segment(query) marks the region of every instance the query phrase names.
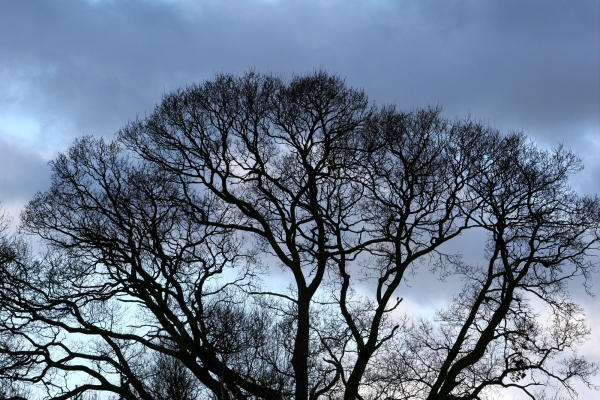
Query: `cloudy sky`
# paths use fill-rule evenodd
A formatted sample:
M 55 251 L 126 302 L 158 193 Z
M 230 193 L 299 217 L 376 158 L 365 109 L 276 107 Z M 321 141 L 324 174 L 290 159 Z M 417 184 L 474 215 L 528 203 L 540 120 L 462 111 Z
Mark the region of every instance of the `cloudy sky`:
M 522 130 L 541 146 L 550 147 L 562 143 L 579 154 L 587 168 L 573 180 L 573 187 L 582 193 L 600 193 L 600 1 L 506 0 L 489 1 L 369 0 L 233 0 L 215 1 L 169 0 L 26 1 L 6 0 L 0 2 L 0 201 L 15 217 L 35 192 L 49 186 L 49 169 L 45 164 L 81 135 L 111 136 L 127 121 L 152 110 L 163 94 L 191 82 L 206 80 L 221 72 L 242 73 L 250 69 L 289 77 L 322 68 L 345 77 L 349 85 L 362 88 L 376 104 L 395 103 L 400 109 L 439 103 L 447 116 L 471 115 L 505 131 Z M 587 307 L 596 343 L 600 343 L 600 297 L 588 298 L 576 286 L 574 296 Z M 420 293 L 416 284 L 412 300 L 415 307 L 429 307 L 436 300 Z M 600 348 L 591 341 L 582 350 L 600 363 Z M 584 399 L 600 398 L 600 393 L 581 392 Z M 600 294 L 600 274 L 596 278 L 596 292 Z

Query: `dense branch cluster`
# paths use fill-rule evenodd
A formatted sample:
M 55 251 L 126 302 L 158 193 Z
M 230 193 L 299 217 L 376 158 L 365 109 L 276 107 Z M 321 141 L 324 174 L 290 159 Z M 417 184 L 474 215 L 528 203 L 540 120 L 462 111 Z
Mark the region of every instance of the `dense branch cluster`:
M 520 133 L 503 134 L 470 118 L 447 120 L 436 107 L 404 111 L 371 105 L 362 91 L 347 87 L 341 79 L 320 71 L 288 81 L 252 72 L 240 77 L 227 75 L 168 94 L 148 117 L 127 124 L 112 141 L 85 136 L 52 162 L 52 186 L 36 195 L 21 216 L 21 231 L 41 239 L 48 252 L 34 257 L 21 240 L 4 233 L 0 248 L 0 376 L 5 382 L 28 383 L 43 397 L 68 400 L 110 394 L 123 399 L 428 399 L 486 399 L 504 388 L 518 388 L 531 399 L 550 384 L 574 394 L 573 380 L 579 379 L 589 386 L 597 366 L 573 352 L 589 334 L 581 307 L 572 301 L 567 290 L 571 277 L 590 278 L 595 268 L 589 256 L 598 248 L 600 204 L 597 198 L 577 196 L 567 185 L 569 177 L 581 169 L 580 160 L 566 149 L 542 150 Z M 443 277 L 459 275 L 464 285 L 433 318 L 410 319 L 403 314 L 401 284 L 409 273 L 434 269 Z M 467 229 L 487 236 L 484 263 L 466 264 L 451 243 Z

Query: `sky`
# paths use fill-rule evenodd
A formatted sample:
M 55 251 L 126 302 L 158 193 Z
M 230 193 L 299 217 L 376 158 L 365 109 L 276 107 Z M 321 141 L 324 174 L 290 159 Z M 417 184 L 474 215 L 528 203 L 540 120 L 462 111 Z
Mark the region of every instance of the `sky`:
M 461 0 L 449 1 L 417 0 L 199 0 L 61 0 L 33 1 L 4 0 L 0 2 L 0 202 L 15 218 L 35 192 L 50 186 L 50 171 L 46 163 L 68 147 L 77 136 L 90 135 L 110 137 L 128 121 L 151 112 L 162 95 L 187 84 L 204 81 L 221 72 L 240 74 L 253 69 L 287 78 L 321 68 L 344 77 L 349 86 L 362 88 L 375 104 L 394 104 L 401 110 L 430 104 L 443 106 L 443 114 L 450 117 L 470 115 L 504 131 L 522 131 L 542 147 L 551 148 L 561 143 L 578 154 L 587 168 L 572 180 L 572 187 L 582 194 L 600 194 L 600 2 L 596 0 L 557 1 L 551 0 Z M 573 296 L 585 306 L 593 330 L 592 339 L 581 350 L 600 364 L 600 298 L 584 295 L 581 286 L 573 285 Z M 442 284 L 439 291 L 424 290 L 432 276 L 416 279 L 409 295 L 411 306 L 424 310 L 433 309 L 444 299 L 434 293 L 446 293 Z M 484 252 L 475 240 L 465 240 L 463 253 Z M 580 392 L 583 399 L 600 399 L 600 392 Z M 600 274 L 595 274 L 595 292 L 600 295 Z

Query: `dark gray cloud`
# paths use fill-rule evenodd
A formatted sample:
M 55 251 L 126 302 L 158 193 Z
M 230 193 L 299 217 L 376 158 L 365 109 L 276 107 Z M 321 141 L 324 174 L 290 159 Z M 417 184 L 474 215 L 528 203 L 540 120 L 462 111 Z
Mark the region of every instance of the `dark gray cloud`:
M 50 171 L 45 161 L 35 153 L 30 153 L 15 145 L 0 138 L 0 190 L 3 207 L 12 206 L 17 206 L 27 201 L 34 195 L 36 191 L 45 189 L 49 186 L 50 178 Z
M 0 201 L 17 211 L 31 195 L 49 184 L 49 170 L 44 164 L 77 137 L 87 134 L 111 136 L 124 123 L 151 110 L 162 94 L 188 83 L 209 79 L 217 72 L 241 73 L 251 68 L 288 77 L 321 67 L 345 77 L 349 85 L 363 88 L 373 101 L 409 108 L 420 105 L 441 104 L 447 116 L 471 114 L 503 130 L 523 130 L 544 147 L 561 142 L 577 151 L 588 167 L 573 183 L 577 190 L 600 193 L 600 3 L 596 0 L 565 1 L 531 0 L 476 1 L 392 0 L 243 0 L 205 1 L 179 0 L 83 1 L 55 0 L 41 2 L 5 1 L 0 3 Z M 446 286 L 440 284 L 440 291 L 427 291 L 426 276 L 413 278 L 414 304 L 433 304 Z M 600 322 L 600 302 L 581 296 L 593 319 Z M 466 240 L 463 253 L 469 255 L 481 248 Z M 600 327 L 596 328 L 594 339 L 600 338 Z M 598 351 L 587 347 L 598 358 Z
M 3 68 L 18 73 L 35 88 L 38 101 L 45 112 L 69 115 L 82 129 L 103 131 L 151 107 L 163 91 L 209 77 L 215 72 L 241 72 L 249 68 L 289 75 L 323 67 L 345 76 L 350 84 L 364 87 L 374 100 L 397 103 L 401 107 L 440 102 L 450 114 L 471 112 L 506 128 L 522 128 L 559 139 L 571 137 L 566 131 L 582 123 L 598 125 L 600 104 L 598 3 L 591 0 L 573 3 L 531 2 L 352 1 L 206 2 L 202 5 L 183 1 L 74 2 L 51 1 L 42 3 L 10 2 L 3 4 L 0 46 Z

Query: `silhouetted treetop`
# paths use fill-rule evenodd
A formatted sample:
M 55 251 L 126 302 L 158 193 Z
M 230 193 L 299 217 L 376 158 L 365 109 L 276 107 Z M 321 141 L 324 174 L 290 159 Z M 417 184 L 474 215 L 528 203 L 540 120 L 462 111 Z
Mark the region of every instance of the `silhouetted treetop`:
M 88 393 L 112 393 L 128 400 L 175 396 L 223 399 L 486 399 L 495 391 L 514 387 L 533 399 L 550 386 L 575 395 L 573 382 L 578 379 L 589 386 L 598 367 L 575 352 L 589 334 L 582 308 L 570 298 L 567 283 L 574 277 L 590 278 L 596 267 L 589 256 L 598 250 L 600 203 L 596 197 L 579 196 L 568 185 L 569 178 L 583 167 L 579 159 L 563 146 L 543 150 L 521 133 L 503 133 L 471 118 L 447 119 L 436 106 L 403 111 L 370 103 L 363 91 L 350 87 L 339 77 L 320 71 L 288 80 L 253 72 L 241 76 L 225 75 L 169 93 L 148 117 L 127 123 L 112 140 L 83 136 L 52 162 L 52 186 L 32 199 L 21 217 L 21 231 L 38 236 L 49 250 L 45 257 L 1 258 L 0 335 L 10 335 L 15 346 L 0 346 L 0 355 L 19 362 L 17 369 L 0 369 L 0 378 L 36 383 L 48 398 L 69 399 Z M 434 317 L 409 318 L 401 299 L 408 274 L 431 272 L 443 279 L 459 275 L 461 284 Z M 480 264 L 470 265 L 461 258 L 456 238 L 468 231 L 488 237 Z M 73 376 L 84 377 L 79 387 L 69 383 Z M 10 274 L 17 265 L 23 273 Z

